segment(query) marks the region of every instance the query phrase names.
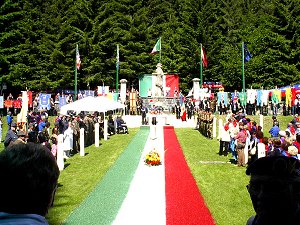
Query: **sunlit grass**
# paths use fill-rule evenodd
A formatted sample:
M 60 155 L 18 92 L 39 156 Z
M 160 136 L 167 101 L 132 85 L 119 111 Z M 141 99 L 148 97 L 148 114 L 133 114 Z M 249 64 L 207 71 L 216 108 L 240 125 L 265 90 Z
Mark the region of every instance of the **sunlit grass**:
M 86 155 L 83 157 L 77 154 L 72 157 L 65 162 L 65 168 L 61 173 L 59 180 L 59 185 L 55 198 L 54 206 L 50 210 L 47 218 L 50 224 L 61 224 L 68 216 L 87 196 L 94 188 L 113 164 L 123 151 L 137 132 L 139 129 L 130 129 L 130 134 L 113 135 L 108 141 L 101 140 L 101 145 L 97 148 L 93 146 L 85 148 Z

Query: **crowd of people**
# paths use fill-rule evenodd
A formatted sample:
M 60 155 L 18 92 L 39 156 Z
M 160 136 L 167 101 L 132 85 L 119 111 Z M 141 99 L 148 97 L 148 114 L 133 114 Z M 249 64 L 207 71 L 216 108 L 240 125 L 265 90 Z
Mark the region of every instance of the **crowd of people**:
M 257 125 L 256 121 L 252 121 L 246 117 L 244 113 L 234 114 L 231 113 L 226 116 L 226 121 L 223 127 L 221 127 L 219 137 L 220 142 L 219 155 L 227 156 L 231 152 L 234 162 L 239 166 L 246 166 L 246 163 L 250 164 L 258 158 L 258 143 L 264 144 L 265 151 L 264 156 L 281 156 L 292 157 L 298 159 L 298 154 L 300 154 L 300 120 L 298 114 L 295 114 L 292 121 L 289 124 L 280 126 L 276 116 L 272 116 L 273 122 L 273 126 L 268 132 L 268 134 L 262 132 L 262 127 Z M 249 153 L 245 155 L 245 146 Z M 247 157 L 249 154 L 249 159 L 244 157 Z
M 5 136 L 4 143 L 5 148 L 21 142 L 24 143 L 38 143 L 44 146 L 52 152 L 53 156 L 57 157 L 57 151 L 58 135 L 63 134 L 63 142 L 64 158 L 68 158 L 72 155 L 80 151 L 80 129 L 84 127 L 84 145 L 88 146 L 95 143 L 95 123 L 99 123 L 99 132 L 100 138 L 104 138 L 104 113 L 98 113 L 88 114 L 81 113 L 77 115 L 73 114 L 55 116 L 54 124 L 51 125 L 47 111 L 39 112 L 29 111 L 27 117 L 27 123 L 16 123 L 11 113 L 8 113 L 7 117 L 8 131 Z M 107 135 L 113 135 L 116 133 L 129 133 L 126 123 L 122 118 L 122 116 L 114 116 L 110 114 L 107 121 Z M 28 124 L 28 127 L 24 127 Z

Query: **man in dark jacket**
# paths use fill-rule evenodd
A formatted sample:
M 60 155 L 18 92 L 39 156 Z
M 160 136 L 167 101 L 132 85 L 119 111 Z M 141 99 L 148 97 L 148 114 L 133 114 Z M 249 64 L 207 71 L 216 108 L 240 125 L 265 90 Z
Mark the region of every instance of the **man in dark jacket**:
M 7 147 L 11 144 L 9 143 L 11 143 L 18 139 L 16 128 L 17 128 L 17 124 L 14 122 L 12 122 L 11 125 L 11 129 L 9 130 L 8 131 L 5 138 L 4 142 L 4 146 Z

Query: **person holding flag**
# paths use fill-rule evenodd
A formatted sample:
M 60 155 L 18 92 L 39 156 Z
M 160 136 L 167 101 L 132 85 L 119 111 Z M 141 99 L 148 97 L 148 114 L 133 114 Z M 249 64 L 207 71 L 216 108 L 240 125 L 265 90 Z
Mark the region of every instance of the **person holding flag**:
M 185 104 L 185 99 L 184 95 L 180 92 L 180 105 L 181 109 L 180 116 L 182 121 L 186 121 L 187 114 Z

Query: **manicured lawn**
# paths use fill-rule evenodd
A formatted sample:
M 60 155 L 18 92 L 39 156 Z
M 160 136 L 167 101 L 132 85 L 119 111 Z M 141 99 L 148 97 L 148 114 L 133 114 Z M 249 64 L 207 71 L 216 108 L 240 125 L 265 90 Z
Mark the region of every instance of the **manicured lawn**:
M 82 157 L 78 154 L 72 157 L 65 162 L 65 168 L 60 175 L 58 189 L 55 198 L 54 207 L 51 208 L 47 217 L 50 224 L 61 224 L 76 207 L 84 200 L 113 164 L 123 151 L 137 132 L 139 129 L 130 129 L 129 135 L 126 134 L 114 135 L 107 141 L 100 140 L 101 145 L 97 148 L 93 146 L 86 147 L 85 150 L 86 155 Z
M 249 217 L 254 214 L 250 198 L 245 186 L 249 183 L 249 177 L 245 174 L 246 168 L 241 167 L 237 167 L 230 163 L 231 155 L 226 157 L 218 155 L 219 147 L 219 142 L 215 139 L 211 140 L 200 135 L 198 131 L 189 129 L 176 129 L 176 133 L 189 166 L 201 192 L 215 220 L 218 225 L 226 225 L 231 224 L 240 225 L 244 225 Z M 272 125 L 272 121 L 271 117 L 264 117 L 264 135 L 270 137 L 268 132 Z M 281 129 L 286 129 L 287 123 L 291 121 L 292 117 L 290 116 L 278 116 Z M 257 116 L 249 117 L 259 124 L 259 117 Z

